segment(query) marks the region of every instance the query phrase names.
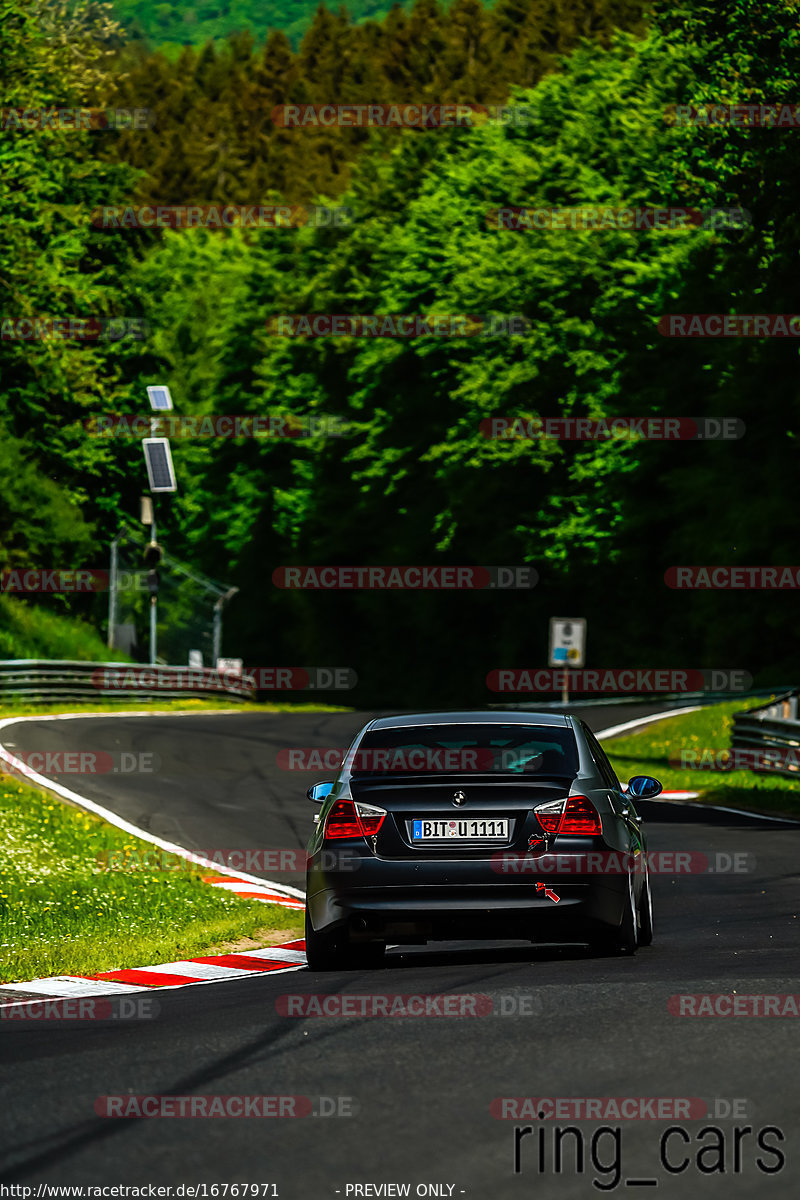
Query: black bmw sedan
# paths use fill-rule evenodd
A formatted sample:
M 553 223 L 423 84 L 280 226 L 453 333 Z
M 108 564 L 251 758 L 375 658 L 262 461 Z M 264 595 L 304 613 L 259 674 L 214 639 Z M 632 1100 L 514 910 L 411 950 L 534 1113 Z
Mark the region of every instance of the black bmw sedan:
M 322 806 L 308 847 L 306 953 L 312 970 L 378 965 L 388 943 L 400 945 L 452 939 L 525 939 L 535 942 L 583 942 L 600 952 L 632 954 L 652 941 L 653 923 L 645 838 L 632 800 L 658 795 L 662 785 L 647 776 L 634 777 L 624 791 L 602 749 L 585 722 L 569 714 L 492 711 L 407 715 L 371 720 L 356 737 L 335 780 L 314 785 L 307 796 Z

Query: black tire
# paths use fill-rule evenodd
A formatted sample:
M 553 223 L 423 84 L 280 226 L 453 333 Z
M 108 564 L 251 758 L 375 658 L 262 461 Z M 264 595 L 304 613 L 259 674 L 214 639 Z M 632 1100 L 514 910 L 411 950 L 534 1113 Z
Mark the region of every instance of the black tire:
M 606 955 L 621 955 L 631 956 L 635 954 L 639 942 L 638 935 L 638 916 L 634 898 L 632 877 L 629 874 L 626 906 L 621 924 L 617 927 L 607 927 L 593 937 L 589 945 L 595 953 Z
M 342 943 L 342 936 L 339 930 L 328 930 L 314 931 L 309 914 L 306 908 L 305 919 L 305 945 L 307 962 L 310 969 L 316 971 L 335 970 L 345 966 L 344 955 L 345 948 Z
M 616 941 L 619 952 L 626 955 L 634 955 L 638 945 L 638 926 L 637 911 L 634 899 L 633 877 L 628 875 L 628 897 L 622 922 L 617 933 Z
M 638 946 L 651 946 L 653 939 L 653 915 L 652 896 L 649 881 L 649 875 L 646 873 L 637 911 L 638 923 Z
M 371 942 L 354 945 L 348 944 L 346 931 L 341 929 L 314 931 L 307 908 L 305 918 L 305 938 L 307 963 L 311 970 L 320 971 L 356 969 L 373 969 L 382 965 L 385 949 L 385 942 Z

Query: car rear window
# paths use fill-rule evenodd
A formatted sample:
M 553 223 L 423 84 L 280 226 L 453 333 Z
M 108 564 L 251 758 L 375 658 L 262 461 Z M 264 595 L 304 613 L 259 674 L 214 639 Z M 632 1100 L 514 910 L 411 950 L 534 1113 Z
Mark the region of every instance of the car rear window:
M 346 764 L 354 776 L 381 774 L 462 774 L 466 772 L 565 778 L 575 778 L 579 769 L 573 730 L 566 727 L 507 725 L 489 724 L 485 725 L 439 725 L 387 728 L 369 731 L 362 739 L 356 752 L 349 751 Z

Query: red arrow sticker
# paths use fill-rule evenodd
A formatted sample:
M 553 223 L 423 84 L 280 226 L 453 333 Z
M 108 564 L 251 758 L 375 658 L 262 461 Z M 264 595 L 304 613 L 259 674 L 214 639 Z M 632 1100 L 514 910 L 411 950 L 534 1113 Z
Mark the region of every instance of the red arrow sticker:
M 536 882 L 536 892 L 543 891 L 545 895 L 555 903 L 558 903 L 560 898 L 555 892 L 550 889 L 542 882 Z

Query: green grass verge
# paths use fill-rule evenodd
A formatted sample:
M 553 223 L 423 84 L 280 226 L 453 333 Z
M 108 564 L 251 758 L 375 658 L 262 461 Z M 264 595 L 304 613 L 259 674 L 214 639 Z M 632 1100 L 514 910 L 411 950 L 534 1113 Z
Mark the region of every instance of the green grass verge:
M 114 661 L 129 662 L 129 656 L 119 651 L 109 650 L 96 628 L 85 621 L 47 604 L 28 601 L 0 592 L 0 659 L 56 659 L 101 662 Z
M 667 790 L 699 790 L 698 802 L 743 808 L 768 814 L 800 818 L 800 788 L 797 781 L 770 773 L 756 773 L 744 770 L 729 771 L 686 769 L 670 765 L 670 760 L 680 760 L 682 751 L 722 750 L 730 748 L 733 714 L 768 703 L 767 698 L 757 700 L 728 702 L 709 706 L 693 713 L 671 716 L 633 733 L 604 741 L 603 746 L 622 782 L 637 774 L 648 774 L 656 777 Z
M 205 954 L 252 938 L 252 945 L 267 945 L 278 931 L 285 931 L 287 939 L 302 936 L 302 911 L 246 900 L 203 883 L 200 875 L 212 873 L 166 856 L 163 869 L 135 865 L 152 862 L 153 847 L 102 820 L 0 774 L 0 983 L 65 974 L 85 975 L 127 967 L 136 967 Z M 115 865 L 127 860 L 133 864 L 122 869 Z

